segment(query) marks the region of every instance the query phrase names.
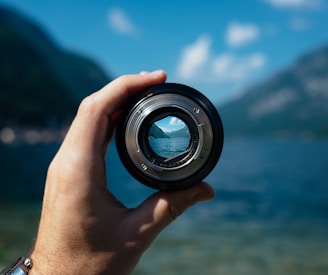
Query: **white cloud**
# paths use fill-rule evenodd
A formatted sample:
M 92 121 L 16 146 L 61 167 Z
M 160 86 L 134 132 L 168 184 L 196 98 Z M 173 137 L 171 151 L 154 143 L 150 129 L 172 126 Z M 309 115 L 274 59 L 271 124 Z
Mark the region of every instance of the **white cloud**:
M 240 47 L 245 45 L 254 41 L 259 37 L 260 31 L 258 27 L 254 24 L 250 23 L 246 24 L 241 24 L 237 22 L 233 22 L 228 25 L 228 27 L 226 33 L 225 40 L 228 45 L 232 47 Z
M 293 9 L 304 8 L 319 8 L 323 5 L 322 0 L 264 0 L 268 3 L 275 7 L 280 8 L 289 8 Z
M 178 126 L 183 125 L 183 126 L 185 125 L 183 121 L 182 120 L 178 118 L 173 116 L 170 120 L 169 125 L 173 125 Z
M 191 81 L 201 83 L 220 83 L 224 82 L 228 83 L 235 80 L 242 81 L 247 80 L 254 73 L 265 66 L 266 62 L 266 58 L 264 54 L 260 53 L 253 53 L 245 56 L 241 56 L 231 53 L 212 54 L 212 44 L 210 36 L 202 36 L 182 51 L 182 56 L 177 67 L 178 78 L 183 81 Z
M 179 63 L 178 70 L 178 75 L 183 79 L 188 79 L 193 77 L 201 68 L 208 61 L 210 54 L 210 49 L 211 41 L 210 36 L 204 35 L 200 37 L 193 43 L 184 48 L 182 52 L 182 56 Z
M 135 25 L 123 10 L 119 8 L 112 8 L 108 13 L 108 22 L 112 29 L 119 33 L 127 35 L 134 35 L 138 33 L 137 27 Z
M 252 73 L 257 70 L 263 67 L 266 63 L 266 59 L 264 55 L 260 53 L 255 53 L 248 56 L 243 57 L 239 57 L 233 54 L 229 53 L 224 53 L 223 55 L 217 56 L 213 62 L 213 73 L 217 81 L 223 81 L 242 80 L 248 77 Z

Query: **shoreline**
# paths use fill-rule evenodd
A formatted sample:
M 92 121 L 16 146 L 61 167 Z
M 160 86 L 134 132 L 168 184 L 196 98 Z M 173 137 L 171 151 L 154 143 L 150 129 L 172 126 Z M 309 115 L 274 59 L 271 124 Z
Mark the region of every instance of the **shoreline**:
M 44 128 L 22 127 L 12 127 L 8 126 L 0 129 L 0 144 L 7 145 L 19 145 L 23 144 L 32 145 L 45 144 L 58 143 L 62 142 L 68 130 L 69 126 L 66 126 L 58 128 Z

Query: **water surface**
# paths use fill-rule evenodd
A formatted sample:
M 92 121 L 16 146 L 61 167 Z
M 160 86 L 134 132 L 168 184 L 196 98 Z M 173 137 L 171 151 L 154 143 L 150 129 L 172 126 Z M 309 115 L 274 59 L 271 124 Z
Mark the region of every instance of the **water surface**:
M 207 181 L 213 185 L 217 193 L 216 197 L 213 201 L 200 204 L 190 209 L 165 230 L 145 254 L 133 274 L 189 274 L 193 275 L 234 274 L 328 274 L 328 141 L 314 141 L 290 140 L 286 141 L 264 140 L 227 140 L 219 163 L 212 173 L 207 177 Z M 0 167 L 3 178 L 1 185 L 3 192 L 8 192 L 9 201 L 2 193 L 0 207 L 0 265 L 4 264 L 20 255 L 27 253 L 34 237 L 41 205 L 40 200 L 35 200 L 42 192 L 46 168 L 58 146 L 26 148 L 0 149 L 2 155 L 7 157 L 1 159 Z M 113 146 L 107 158 L 108 176 L 108 186 L 116 196 L 129 207 L 135 207 L 154 191 L 138 183 L 125 171 Z M 18 166 L 17 156 L 24 164 Z M 32 197 L 32 201 L 25 201 L 26 197 Z M 14 193 L 14 198 L 9 193 Z

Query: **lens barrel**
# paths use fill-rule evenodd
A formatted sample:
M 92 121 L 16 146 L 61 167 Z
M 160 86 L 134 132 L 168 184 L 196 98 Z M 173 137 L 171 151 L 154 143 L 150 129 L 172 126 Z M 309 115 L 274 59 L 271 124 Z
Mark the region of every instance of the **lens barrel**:
M 121 113 L 116 132 L 116 145 L 121 161 L 132 176 L 142 183 L 153 188 L 163 190 L 176 190 L 189 187 L 199 182 L 208 175 L 217 163 L 221 154 L 223 145 L 223 129 L 220 117 L 216 109 L 204 95 L 189 86 L 173 83 L 164 83 L 150 87 L 131 100 Z

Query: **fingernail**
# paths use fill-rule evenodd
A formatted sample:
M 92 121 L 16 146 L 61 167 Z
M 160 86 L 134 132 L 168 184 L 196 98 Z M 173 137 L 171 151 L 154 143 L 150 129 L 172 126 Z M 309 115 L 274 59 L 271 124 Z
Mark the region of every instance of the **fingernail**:
M 150 74 L 155 75 L 159 75 L 163 73 L 163 70 L 156 70 L 151 72 L 150 73 Z
M 138 74 L 142 75 L 146 75 L 150 73 L 147 71 L 142 71 Z

